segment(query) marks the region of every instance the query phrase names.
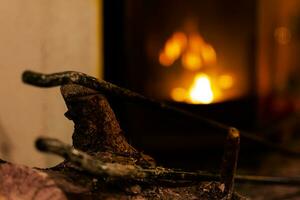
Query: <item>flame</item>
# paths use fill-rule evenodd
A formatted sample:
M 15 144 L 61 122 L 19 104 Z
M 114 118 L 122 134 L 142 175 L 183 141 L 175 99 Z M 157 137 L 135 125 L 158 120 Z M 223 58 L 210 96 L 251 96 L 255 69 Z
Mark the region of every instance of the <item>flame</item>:
M 192 85 L 189 90 L 189 101 L 194 104 L 202 103 L 203 104 L 208 104 L 212 102 L 213 102 L 214 98 L 213 89 L 212 91 L 211 82 L 209 76 L 203 73 L 197 73 L 195 77 Z
M 226 98 L 226 92 L 234 86 L 235 82 L 234 76 L 232 74 L 226 73 L 218 76 L 213 79 L 207 74 L 203 73 L 198 73 L 194 76 L 192 84 L 188 88 L 188 89 L 180 87 L 176 87 L 171 90 L 171 98 L 175 101 L 180 102 L 184 102 L 194 104 L 209 104 L 215 102 L 220 102 Z
M 203 45 L 201 53 L 203 60 L 208 64 L 215 64 L 217 60 L 216 55 L 216 53 L 214 49 L 211 45 L 206 44 L 204 45 Z
M 188 82 L 191 82 L 190 75 L 193 74 L 191 85 L 183 88 L 181 84 L 176 86 L 171 89 L 170 95 L 173 100 L 179 102 L 184 102 L 194 104 L 210 104 L 208 103 L 223 101 L 227 97 L 225 92 L 234 89 L 235 82 L 233 74 L 224 73 L 220 75 L 216 73 L 209 73 L 210 72 L 215 72 L 214 68 L 218 67 L 217 58 L 217 53 L 213 46 L 209 43 L 196 31 L 187 33 L 178 31 L 172 34 L 166 41 L 163 47 L 159 53 L 159 63 L 163 66 L 167 67 L 178 66 L 175 62 L 180 59 L 181 63 L 183 70 L 182 77 L 189 77 Z M 203 73 L 205 69 L 209 74 Z M 206 70 L 209 66 L 210 71 Z
M 187 37 L 184 33 L 180 32 L 175 32 L 172 36 L 172 37 L 167 40 L 163 50 L 160 54 L 159 57 L 159 62 L 164 66 L 168 67 L 172 65 L 176 59 L 178 59 L 186 47 L 187 43 Z
M 160 64 L 166 67 L 169 67 L 173 64 L 174 60 L 169 58 L 165 53 L 166 52 L 161 52 L 159 55 L 159 60 Z
M 188 69 L 193 71 L 196 70 L 200 69 L 202 66 L 202 61 L 201 57 L 197 54 L 193 52 L 189 52 L 189 51 L 185 53 L 182 57 L 182 64 L 184 68 Z
M 174 32 L 170 38 L 166 41 L 163 49 L 159 55 L 159 62 L 162 66 L 169 67 L 173 65 L 175 61 L 181 57 L 182 66 L 187 69 L 193 71 L 200 69 L 203 66 L 214 64 L 217 62 L 217 56 L 215 51 L 213 47 L 204 40 L 200 34 L 196 32 L 191 34 L 186 34 L 182 32 Z
M 188 91 L 185 89 L 180 87 L 172 89 L 171 93 L 171 97 L 174 101 L 181 102 L 185 102 L 195 104 L 208 104 L 213 102 L 214 100 L 214 93 L 211 86 L 211 82 L 209 76 L 206 74 L 202 73 L 198 73 L 194 78 L 194 80 Z
M 181 47 L 180 43 L 176 40 L 172 38 L 168 40 L 165 46 L 165 52 L 166 56 L 170 58 L 171 59 L 175 60 L 176 59 L 180 56 L 181 52 Z

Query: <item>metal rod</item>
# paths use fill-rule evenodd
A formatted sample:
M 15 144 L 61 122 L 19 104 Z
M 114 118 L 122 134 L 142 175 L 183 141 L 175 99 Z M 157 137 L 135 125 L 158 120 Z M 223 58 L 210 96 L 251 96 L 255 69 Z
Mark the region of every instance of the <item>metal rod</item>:
M 240 135 L 238 130 L 234 128 L 231 128 L 228 132 L 228 133 L 225 144 L 225 148 L 223 158 L 220 175 L 221 175 L 221 183 L 224 183 L 225 187 L 226 199 L 228 200 L 232 199 L 232 198 L 234 191 L 234 184 L 236 171 L 237 167 L 238 157 L 240 146 Z

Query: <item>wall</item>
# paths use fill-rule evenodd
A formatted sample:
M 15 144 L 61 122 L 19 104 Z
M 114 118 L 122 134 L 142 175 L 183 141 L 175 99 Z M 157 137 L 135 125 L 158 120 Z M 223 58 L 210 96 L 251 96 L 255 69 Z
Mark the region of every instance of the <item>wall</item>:
M 59 92 L 59 88 L 43 89 L 26 85 L 21 82 L 21 75 L 24 70 L 29 69 L 48 73 L 67 70 L 76 70 L 96 76 L 101 76 L 102 56 L 101 51 L 101 31 L 102 24 L 101 16 L 102 0 L 11 0 L 7 1 L 1 0 L 0 5 L 0 126 L 0 157 L 13 162 L 42 167 L 53 165 L 58 161 L 56 157 L 38 153 L 34 147 L 34 139 L 40 135 L 58 138 L 70 144 L 73 127 L 72 122 L 67 120 L 63 115 L 66 110 L 63 100 Z

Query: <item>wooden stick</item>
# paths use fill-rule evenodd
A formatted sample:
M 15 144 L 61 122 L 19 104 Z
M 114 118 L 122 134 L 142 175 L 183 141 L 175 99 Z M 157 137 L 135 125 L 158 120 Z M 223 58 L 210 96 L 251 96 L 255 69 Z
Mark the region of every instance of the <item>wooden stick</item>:
M 221 175 L 202 171 L 186 171 L 175 169 L 159 167 L 151 168 L 142 168 L 138 166 L 115 163 L 109 163 L 102 161 L 99 158 L 95 159 L 89 155 L 81 151 L 75 149 L 69 145 L 63 143 L 56 139 L 44 138 L 39 138 L 36 142 L 36 147 L 41 151 L 55 154 L 61 156 L 79 167 L 89 173 L 97 176 L 101 176 L 119 179 L 133 180 L 142 183 L 152 183 L 154 182 L 158 184 L 170 183 L 170 182 L 174 183 L 182 181 L 186 183 L 190 182 L 191 185 L 201 181 L 220 181 Z M 261 184 L 297 185 L 300 185 L 300 178 L 296 177 L 276 177 L 258 176 L 240 175 L 236 175 L 234 179 L 238 182 Z M 172 184 L 176 187 L 181 185 Z
M 220 173 L 221 175 L 221 183 L 225 183 L 225 187 L 226 199 L 230 200 L 231 199 L 234 192 L 234 182 L 236 171 L 238 158 L 240 143 L 240 135 L 238 130 L 234 128 L 231 128 L 228 130 L 228 134 L 226 139 L 224 155 L 223 156 L 223 160 Z
M 225 132 L 232 127 L 227 125 L 216 121 L 173 106 L 169 105 L 166 103 L 157 101 L 153 99 L 149 98 L 137 93 L 110 83 L 103 80 L 98 80 L 95 78 L 79 72 L 69 71 L 57 73 L 49 74 L 44 74 L 31 71 L 24 71 L 22 77 L 23 81 L 29 84 L 41 87 L 51 87 L 63 85 L 72 83 L 81 85 L 95 90 L 104 93 L 105 95 L 114 96 L 123 99 L 127 101 L 138 103 L 150 107 L 157 108 L 161 110 L 180 114 L 198 120 L 198 121 L 211 127 Z M 240 130 L 240 135 L 245 138 L 251 140 L 260 144 L 268 148 L 285 154 L 291 156 L 300 156 L 300 152 L 293 150 L 288 148 L 268 141 L 263 138 L 256 135 L 255 134 Z

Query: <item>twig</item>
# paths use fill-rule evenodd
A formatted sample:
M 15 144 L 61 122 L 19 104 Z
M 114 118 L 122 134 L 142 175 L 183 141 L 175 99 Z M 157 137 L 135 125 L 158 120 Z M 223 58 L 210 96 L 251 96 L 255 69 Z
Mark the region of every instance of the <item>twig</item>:
M 226 132 L 232 127 L 227 125 L 216 121 L 193 113 L 167 104 L 163 102 L 160 102 L 124 88 L 115 85 L 110 83 L 103 80 L 98 80 L 95 78 L 79 72 L 69 71 L 57 73 L 49 74 L 44 74 L 31 71 L 25 71 L 22 76 L 23 81 L 29 84 L 41 87 L 51 87 L 68 84 L 72 83 L 81 85 L 95 90 L 103 93 L 107 95 L 114 96 L 123 99 L 127 101 L 135 102 L 140 104 L 166 111 L 177 113 L 197 120 L 211 127 L 222 131 Z M 251 133 L 240 130 L 240 135 L 245 138 L 251 140 L 271 149 L 285 154 L 291 156 L 300 156 L 300 152 L 290 149 L 286 147 L 275 144 L 264 139 Z
M 234 182 L 237 165 L 239 149 L 240 145 L 240 135 L 238 130 L 234 128 L 230 128 L 232 129 L 229 129 L 228 134 L 226 139 L 224 155 L 223 156 L 223 160 L 221 168 L 221 183 L 225 183 L 225 187 L 226 199 L 228 200 L 232 199 L 232 197 L 234 190 Z
M 195 184 L 195 182 L 204 181 L 220 181 L 220 175 L 202 171 L 185 171 L 177 169 L 173 169 L 160 167 L 152 168 L 144 168 L 134 165 L 128 165 L 116 163 L 108 163 L 100 160 L 99 158 L 95 159 L 89 155 L 73 148 L 69 145 L 63 143 L 56 139 L 44 138 L 39 138 L 36 142 L 36 147 L 41 151 L 55 154 L 63 157 L 87 172 L 94 175 L 114 178 L 131 180 L 140 182 L 149 183 L 154 181 L 159 184 L 174 181 L 190 181 L 191 184 Z M 235 180 L 239 182 L 262 184 L 296 185 L 300 185 L 300 178 L 256 176 L 240 175 L 236 175 Z

